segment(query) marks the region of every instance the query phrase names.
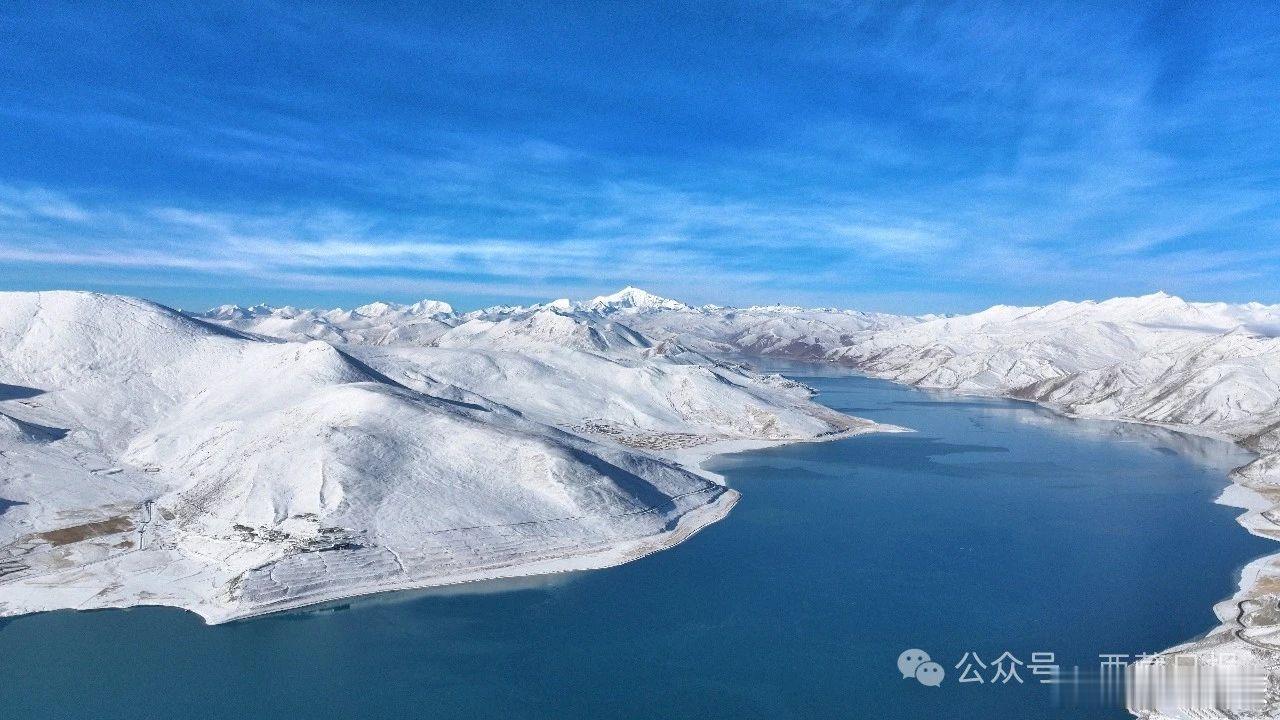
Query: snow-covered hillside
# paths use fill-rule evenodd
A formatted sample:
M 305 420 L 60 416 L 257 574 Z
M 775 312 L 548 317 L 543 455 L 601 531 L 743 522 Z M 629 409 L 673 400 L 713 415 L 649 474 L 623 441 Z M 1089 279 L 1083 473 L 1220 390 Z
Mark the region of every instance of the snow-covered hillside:
M 223 325 L 274 337 L 296 339 L 315 339 L 338 343 L 353 342 L 368 343 L 429 342 L 456 324 L 458 320 L 451 306 L 441 301 L 425 300 L 408 306 L 379 302 L 372 303 L 350 310 L 337 309 L 329 310 L 300 309 L 291 307 L 275 308 L 264 305 L 256 305 L 245 308 L 232 305 L 221 306 L 196 316 Z
M 979 313 L 864 334 L 848 345 L 831 349 L 826 357 L 875 375 L 921 386 L 1011 396 L 1040 401 L 1070 414 L 1114 418 L 1179 426 L 1238 440 L 1255 447 L 1280 419 L 1280 340 L 1272 335 L 1280 328 L 1280 306 L 1191 303 L 1162 293 L 1136 298 L 1118 298 L 1102 302 L 1059 303 L 1039 308 L 996 307 Z
M 718 360 L 683 345 L 676 338 L 655 339 L 626 325 L 636 310 L 694 312 L 683 304 L 630 288 L 583 304 L 562 300 L 526 307 L 501 307 L 461 314 L 435 314 L 432 320 L 448 327 L 431 337 L 398 332 L 402 326 L 394 322 L 370 334 L 365 312 L 257 308 L 252 311 L 218 308 L 197 317 L 257 334 L 295 340 L 327 335 L 347 352 L 409 387 L 439 395 L 463 397 L 461 391 L 495 401 L 572 433 L 609 437 L 629 445 L 655 449 L 705 445 L 709 440 L 806 438 L 848 430 L 847 419 L 809 401 L 809 390 L 777 376 L 760 375 L 740 364 Z M 288 322 L 299 317 L 328 319 L 325 334 Z M 402 321 L 418 325 L 416 316 Z
M 733 358 L 759 356 L 839 362 L 865 373 L 919 386 L 1035 400 L 1069 414 L 1153 423 L 1234 440 L 1260 453 L 1257 461 L 1237 470 L 1223 500 L 1248 509 L 1240 521 L 1258 535 L 1280 536 L 1280 306 L 1191 303 L 1164 294 L 1033 307 L 998 306 L 972 315 L 909 317 L 829 309 L 696 307 L 627 287 L 597 299 L 457 312 L 443 302 L 373 303 L 350 310 L 223 307 L 190 316 L 135 299 L 79 293 L 5 294 L 0 308 L 0 615 L 45 609 L 158 603 L 188 607 L 215 621 L 369 591 L 613 564 L 668 546 L 727 513 L 737 495 L 696 470 L 698 461 L 715 452 L 767 443 L 820 439 L 877 428 L 814 404 L 806 387 L 752 370 Z M 1217 608 L 1224 626 L 1190 650 L 1238 649 L 1270 663 L 1280 658 L 1280 626 L 1273 611 L 1280 597 L 1280 555 L 1253 563 L 1238 595 Z
M 425 305 L 446 309 L 449 305 L 432 300 L 372 316 L 359 307 L 355 311 L 223 306 L 195 316 L 238 329 L 275 337 L 384 345 L 469 345 L 476 338 L 491 343 L 504 333 L 521 338 L 537 334 L 549 340 L 561 339 L 581 349 L 601 350 L 605 336 L 618 332 L 643 335 L 650 342 L 664 347 L 675 346 L 708 354 L 780 355 L 797 358 L 818 359 L 831 349 L 849 343 L 868 329 L 892 328 L 933 319 L 834 309 L 808 309 L 776 305 L 740 309 L 710 305 L 695 307 L 629 286 L 618 292 L 580 303 L 564 299 L 533 306 L 500 306 L 459 314 L 443 311 L 424 316 L 406 310 Z M 572 318 L 582 328 L 578 337 L 557 336 L 556 323 L 567 329 L 571 325 L 556 318 Z M 527 326 L 506 332 L 513 324 L 544 326 L 531 333 Z
M 1057 303 L 1039 308 L 996 307 L 976 314 L 867 333 L 826 356 L 874 375 L 917 385 L 1035 400 L 1068 414 L 1152 423 L 1233 440 L 1260 454 L 1256 460 L 1235 470 L 1221 501 L 1245 509 L 1239 522 L 1257 535 L 1280 540 L 1280 335 L 1280 306 L 1192 303 L 1161 293 L 1099 302 Z M 1254 561 L 1242 574 L 1240 591 L 1214 608 L 1222 624 L 1205 638 L 1171 650 L 1183 656 L 1199 653 L 1210 664 L 1231 656 L 1236 666 L 1256 668 L 1267 677 L 1271 705 L 1263 712 L 1239 717 L 1276 717 L 1280 677 L 1272 670 L 1280 664 L 1280 554 Z M 1186 695 L 1170 694 L 1160 660 L 1149 660 L 1139 670 L 1138 693 L 1166 699 L 1139 714 L 1148 718 L 1185 717 Z M 1219 675 L 1219 688 L 1238 685 L 1240 675 Z
M 1162 293 L 1096 302 L 1060 302 L 1042 307 L 997 307 L 965 316 L 902 318 L 776 308 L 771 317 L 743 331 L 740 316 L 759 317 L 760 310 L 666 308 L 611 308 L 607 314 L 657 337 L 671 336 L 692 347 L 796 358 L 819 358 L 843 364 L 868 374 L 918 386 L 1034 400 L 1071 415 L 1151 423 L 1233 440 L 1260 454 L 1256 461 L 1236 470 L 1222 501 L 1246 509 L 1240 523 L 1256 534 L 1280 540 L 1280 326 L 1280 307 L 1257 304 L 1193 303 Z M 1280 554 L 1256 560 L 1243 574 L 1241 591 L 1215 608 L 1224 625 L 1204 639 L 1178 649 L 1180 653 L 1251 656 L 1258 667 L 1275 667 L 1280 661 L 1280 620 L 1274 610 L 1280 599 Z M 1280 677 L 1272 677 L 1271 688 L 1280 688 Z
M 1033 400 L 1072 415 L 1152 423 L 1233 440 L 1260 454 L 1255 461 L 1235 470 L 1221 501 L 1247 510 L 1239 522 L 1254 533 L 1280 541 L 1280 305 L 1187 302 L 1163 293 L 1095 302 L 1060 302 L 1042 307 L 996 307 L 966 316 L 906 318 L 794 309 L 665 308 L 651 302 L 639 307 L 608 308 L 605 313 L 655 337 L 672 337 L 689 346 L 708 350 L 798 358 L 819 358 L 847 365 L 867 374 L 924 387 Z M 1261 557 L 1243 571 L 1239 593 L 1214 608 L 1223 624 L 1203 639 L 1171 650 L 1181 654 L 1203 654 L 1207 663 L 1232 655 L 1236 664 L 1265 669 L 1280 667 L 1280 556 Z M 1159 659 L 1146 662 L 1139 691 L 1164 688 Z M 1142 713 L 1148 718 L 1185 717 L 1184 712 L 1161 706 L 1161 710 Z M 1280 697 L 1280 675 L 1268 670 L 1270 698 Z M 1272 705 L 1256 717 L 1280 717 L 1280 705 Z M 1217 681 L 1227 686 L 1240 677 L 1223 674 Z
M 656 339 L 669 341 L 710 354 L 772 355 L 800 359 L 820 359 L 832 348 L 853 342 L 859 334 L 871 329 L 894 328 L 929 319 L 885 314 L 833 309 L 809 309 L 780 305 L 737 308 L 709 305 L 696 308 L 629 287 L 613 295 L 598 297 L 583 306 Z
M 697 461 L 716 450 L 869 431 L 876 426 L 815 405 L 804 387 L 656 342 L 601 315 L 559 305 L 464 318 L 440 302 L 400 306 L 378 303 L 347 311 L 220 307 L 198 319 L 143 300 L 87 293 L 0 293 L 0 616 L 50 609 L 166 604 L 192 609 L 213 622 L 365 592 L 614 564 L 669 546 L 726 514 L 737 495 L 697 470 Z

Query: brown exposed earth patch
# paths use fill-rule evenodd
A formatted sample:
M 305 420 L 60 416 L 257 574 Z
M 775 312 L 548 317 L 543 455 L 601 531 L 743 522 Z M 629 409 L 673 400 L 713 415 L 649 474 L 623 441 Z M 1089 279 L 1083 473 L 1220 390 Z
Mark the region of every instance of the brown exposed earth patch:
M 91 538 L 129 531 L 135 527 L 131 518 L 122 515 L 110 518 L 106 520 L 78 525 L 37 534 L 38 537 L 54 546 L 59 546 L 82 541 Z

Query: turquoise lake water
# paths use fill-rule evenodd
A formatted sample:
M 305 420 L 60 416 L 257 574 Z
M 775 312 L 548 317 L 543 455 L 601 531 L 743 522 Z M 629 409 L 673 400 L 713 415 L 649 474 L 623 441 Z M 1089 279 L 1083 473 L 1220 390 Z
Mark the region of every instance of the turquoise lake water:
M 1099 707 L 1095 686 L 1052 693 L 1021 667 L 1024 684 L 958 683 L 957 662 L 970 650 L 987 663 L 1006 651 L 1026 664 L 1034 652 L 1054 652 L 1057 664 L 1096 673 L 1100 654 L 1152 652 L 1201 634 L 1214 624 L 1210 606 L 1233 591 L 1240 566 L 1276 546 L 1249 535 L 1233 522 L 1238 510 L 1212 504 L 1229 470 L 1249 457 L 1229 444 L 1132 425 L 1067 420 L 1021 402 L 942 397 L 881 382 L 794 366 L 788 373 L 820 390 L 819 400 L 835 408 L 919 431 L 789 446 L 719 458 L 711 464 L 744 494 L 732 515 L 678 547 L 617 569 L 448 591 L 390 594 L 324 608 L 208 628 L 186 612 L 165 608 L 51 613 L 0 621 L 0 717 L 25 718 L 584 718 L 767 718 L 1128 717 L 1122 710 Z M 895 665 L 902 650 L 919 647 L 947 672 L 939 688 L 902 678 Z

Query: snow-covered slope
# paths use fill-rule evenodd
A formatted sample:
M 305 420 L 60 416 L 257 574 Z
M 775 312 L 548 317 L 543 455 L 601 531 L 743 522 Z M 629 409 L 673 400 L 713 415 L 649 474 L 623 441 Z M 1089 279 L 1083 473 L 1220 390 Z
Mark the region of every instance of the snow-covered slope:
M 371 591 L 615 564 L 673 544 L 727 513 L 737 494 L 696 470 L 696 460 L 725 447 L 812 439 L 874 429 L 873 425 L 812 404 L 804 387 L 682 351 L 666 353 L 646 337 L 599 315 L 562 305 L 507 312 L 500 318 L 463 318 L 441 304 L 368 305 L 349 312 L 222 307 L 196 318 L 141 300 L 86 293 L 0 293 L 0 536 L 0 616 L 49 609 L 164 604 L 190 608 L 213 622 Z
M 574 433 L 608 438 L 636 447 L 666 450 L 724 440 L 759 439 L 800 439 L 856 429 L 847 419 L 811 402 L 809 390 L 779 377 L 760 375 L 737 363 L 715 360 L 686 346 L 673 336 L 657 341 L 625 324 L 639 317 L 654 319 L 670 315 L 703 317 L 703 312 L 631 287 L 583 304 L 564 300 L 526 307 L 502 307 L 437 318 L 453 326 L 430 339 L 397 337 L 394 326 L 376 335 L 360 332 L 334 311 L 308 311 L 310 317 L 330 317 L 333 329 L 345 339 L 344 350 L 406 385 L 431 393 L 456 394 L 459 390 L 515 408 L 525 415 Z M 200 316 L 260 334 L 283 331 L 284 338 L 306 339 L 293 328 L 276 325 L 276 317 L 297 315 L 298 311 L 264 309 L 252 321 L 215 310 Z M 690 335 L 694 344 L 708 346 L 706 341 Z
M 810 436 L 835 431 L 841 421 L 813 411 L 801 389 L 706 356 L 756 355 L 834 361 L 876 376 L 921 386 L 1034 400 L 1070 414 L 1159 424 L 1234 440 L 1259 453 L 1257 461 L 1236 470 L 1222 500 L 1248 510 L 1240 522 L 1257 534 L 1280 539 L 1280 314 L 1280 306 L 1187 302 L 1163 293 L 1095 302 L 1060 302 L 1042 307 L 997 306 L 972 315 L 907 317 L 849 311 L 772 306 L 741 309 L 713 306 L 695 307 L 630 288 L 583 303 L 563 301 L 527 308 L 497 308 L 436 319 L 446 329 L 403 339 L 354 331 L 354 321 L 341 318 L 335 323 L 350 352 L 408 387 L 518 407 L 525 417 L 587 437 L 613 437 L 628 446 L 676 451 L 689 429 L 697 444 L 708 438 Z M 1262 667 L 1280 663 L 1280 558 L 1279 554 L 1254 562 L 1244 573 L 1240 593 L 1217 608 L 1223 627 L 1178 652 L 1235 653 Z M 226 324 L 267 335 L 318 336 L 314 331 L 241 320 Z M 7 428 L 10 437 L 30 437 L 31 432 Z
M 320 339 L 331 342 L 370 345 L 498 346 L 566 342 L 576 349 L 599 351 L 618 345 L 674 345 L 710 354 L 783 355 L 796 358 L 819 358 L 832 348 L 851 343 L 858 334 L 868 330 L 897 327 L 932 319 L 833 309 L 807 309 L 785 306 L 761 306 L 742 309 L 718 306 L 694 307 L 629 286 L 615 293 L 579 303 L 565 299 L 529 306 L 499 306 L 458 314 L 444 302 L 426 300 L 407 306 L 376 302 L 350 311 L 341 310 L 223 306 L 192 316 L 258 335 L 295 340 Z
M 585 306 L 615 321 L 620 322 L 656 340 L 673 342 L 705 353 L 722 354 L 768 355 L 801 359 L 819 359 L 832 348 L 851 343 L 859 334 L 871 329 L 892 328 L 921 322 L 922 318 L 834 309 L 808 309 L 786 306 L 757 306 L 744 309 L 710 305 L 697 308 L 629 288 L 618 293 L 594 299 Z
M 628 286 L 617 292 L 609 295 L 597 296 L 585 304 L 585 308 L 599 312 L 607 312 L 621 310 L 637 311 L 654 310 L 664 310 L 687 311 L 690 307 L 681 302 L 658 296 L 632 286 Z
M 482 348 L 501 351 L 535 351 L 547 348 L 559 348 L 590 352 L 624 352 L 651 348 L 653 344 L 648 338 L 621 324 L 611 322 L 594 313 L 580 312 L 561 306 L 540 306 L 530 309 L 491 315 L 474 316 L 436 338 L 431 344 L 440 347 L 463 348 Z
M 1270 335 L 1280 323 L 1280 307 L 1190 303 L 1163 293 L 1135 298 L 1118 298 L 1102 302 L 1060 303 L 1038 308 L 998 307 L 968 316 L 933 320 L 901 328 L 864 334 L 852 344 L 829 351 L 828 357 L 879 376 L 923 386 L 1012 396 L 1041 401 L 1069 413 L 1182 426 L 1245 441 L 1280 419 L 1280 340 Z
M 0 309 L 0 615 L 50 608 L 162 603 L 189 607 L 215 621 L 368 591 L 617 563 L 672 544 L 726 513 L 737 495 L 696 471 L 697 461 L 714 452 L 766 443 L 811 440 L 876 429 L 811 402 L 809 389 L 722 358 L 754 355 L 829 360 L 902 383 L 1035 400 L 1070 414 L 1154 423 L 1235 440 L 1259 453 L 1258 460 L 1236 471 L 1224 500 L 1248 509 L 1240 521 L 1259 535 L 1280 536 L 1280 306 L 1191 303 L 1164 294 L 1033 307 L 998 306 L 972 315 L 908 317 L 829 309 L 696 307 L 627 288 L 592 300 L 455 312 L 446 303 L 370 304 L 349 311 L 222 307 L 192 317 L 140 300 L 83 293 L 4 294 Z M 1272 611 L 1280 597 L 1280 555 L 1252 564 L 1239 595 L 1216 608 L 1225 625 L 1189 650 L 1253 652 L 1267 664 L 1280 658 L 1280 625 Z
M 435 300 L 425 300 L 409 305 L 375 302 L 349 310 L 339 308 L 330 310 L 300 309 L 291 307 L 275 308 L 264 305 L 255 305 L 247 308 L 231 305 L 225 305 L 191 316 L 234 328 L 271 337 L 299 340 L 314 339 L 337 343 L 355 342 L 370 343 L 429 342 L 458 323 L 458 318 L 449 304 Z
M 1072 415 L 1152 423 L 1233 440 L 1260 454 L 1255 461 L 1234 471 L 1221 501 L 1247 510 L 1239 521 L 1253 533 L 1280 540 L 1280 306 L 1189 302 L 1163 293 L 1095 302 L 1060 302 L 1042 307 L 998 306 L 966 316 L 905 318 L 789 308 L 666 308 L 650 301 L 643 307 L 608 307 L 604 313 L 656 338 L 670 337 L 687 346 L 709 351 L 823 359 L 845 364 L 872 375 L 919 386 L 1030 399 Z M 1280 664 L 1280 554 L 1256 560 L 1243 572 L 1240 592 L 1215 608 L 1223 625 L 1202 640 L 1172 650 L 1180 654 L 1203 654 L 1209 662 L 1230 654 L 1241 664 L 1268 674 L 1272 704 L 1262 712 L 1241 717 L 1280 717 L 1280 676 L 1265 671 Z M 1159 661 L 1152 660 L 1144 671 L 1147 687 L 1163 687 Z M 1184 713 L 1166 708 L 1143 713 L 1145 718 L 1184 717 Z M 1220 688 L 1239 681 L 1239 676 L 1222 675 Z
M 832 349 L 826 357 L 878 376 L 921 386 L 1031 399 L 1072 415 L 1152 423 L 1233 440 L 1260 454 L 1256 461 L 1235 470 L 1221 501 L 1247 510 L 1239 522 L 1254 533 L 1280 541 L 1280 336 L 1280 306 L 1192 303 L 1161 293 L 1140 297 L 1076 303 L 1063 302 L 1036 308 L 997 307 L 972 315 L 865 333 L 846 346 Z M 1277 717 L 1280 711 L 1274 700 L 1280 679 L 1268 669 L 1280 664 L 1280 618 L 1274 610 L 1280 600 L 1280 554 L 1255 560 L 1242 574 L 1240 591 L 1214 608 L 1223 624 L 1204 639 L 1167 651 L 1182 656 L 1201 655 L 1207 667 L 1227 656 L 1235 666 L 1268 678 L 1270 706 L 1238 717 Z M 1162 699 L 1140 714 L 1149 718 L 1184 717 L 1188 696 L 1171 687 L 1160 660 L 1150 660 L 1139 669 L 1138 696 Z M 1197 682 L 1238 689 L 1242 672 L 1203 675 Z

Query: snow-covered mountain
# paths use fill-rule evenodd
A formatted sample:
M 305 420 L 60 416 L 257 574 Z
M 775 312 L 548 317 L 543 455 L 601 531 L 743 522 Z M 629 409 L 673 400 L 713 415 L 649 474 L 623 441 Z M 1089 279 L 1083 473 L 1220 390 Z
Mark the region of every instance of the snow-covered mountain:
M 437 337 L 431 344 L 440 347 L 482 347 L 494 350 L 518 351 L 556 347 L 591 352 L 625 352 L 650 348 L 654 345 L 648 338 L 619 323 L 611 322 L 594 313 L 578 312 L 565 306 L 550 305 L 492 315 L 473 316 Z
M 1187 302 L 1164 293 L 1094 302 L 1060 302 L 1041 307 L 997 307 L 965 316 L 904 318 L 793 309 L 609 310 L 609 314 L 654 337 L 671 337 L 698 349 L 826 360 L 845 364 L 867 374 L 924 387 L 1033 400 L 1072 415 L 1152 423 L 1233 440 L 1258 453 L 1258 459 L 1234 471 L 1221 501 L 1246 510 L 1239 522 L 1257 535 L 1280 540 L 1280 305 Z M 1237 664 L 1272 669 L 1280 662 L 1280 553 L 1254 561 L 1242 574 L 1240 591 L 1214 608 L 1222 624 L 1205 638 L 1171 650 L 1181 655 L 1202 654 L 1208 664 L 1233 655 Z M 1161 687 L 1159 660 L 1150 660 L 1143 671 L 1147 686 Z M 1174 711 L 1146 715 L 1152 719 L 1185 716 Z M 1270 696 L 1280 690 L 1280 677 L 1271 674 Z
M 834 309 L 806 309 L 779 305 L 737 308 L 710 305 L 695 307 L 630 286 L 619 291 L 580 303 L 562 299 L 531 306 L 499 306 L 458 314 L 445 303 L 427 300 L 406 307 L 377 302 L 352 311 L 316 309 L 224 306 L 192 316 L 251 333 L 296 340 L 320 339 L 332 342 L 371 345 L 467 346 L 473 342 L 553 344 L 562 340 L 580 349 L 602 350 L 609 344 L 634 345 L 642 341 L 619 336 L 644 336 L 651 345 L 716 354 L 778 355 L 814 359 L 839 346 L 850 343 L 865 330 L 897 327 L 932 319 Z M 421 307 L 431 308 L 431 312 L 414 311 Z
M 610 314 L 655 337 L 669 335 L 692 347 L 796 358 L 819 358 L 853 367 L 867 374 L 924 387 L 1033 400 L 1071 415 L 1152 423 L 1236 441 L 1260 454 L 1255 461 L 1234 471 L 1222 501 L 1246 509 L 1240 524 L 1262 536 L 1280 540 L 1280 305 L 1187 302 L 1164 293 L 1094 302 L 1060 302 L 1041 307 L 998 306 L 968 316 L 900 318 L 778 308 L 762 314 L 761 309 L 693 311 L 616 310 Z M 1280 662 L 1280 624 L 1274 611 L 1280 598 L 1280 554 L 1254 561 L 1243 573 L 1241 591 L 1215 608 L 1223 625 L 1204 639 L 1176 649 L 1180 653 L 1202 653 L 1212 659 L 1228 652 L 1265 668 Z M 742 316 L 756 318 L 773 315 L 743 328 Z
M 614 564 L 668 546 L 727 513 L 737 495 L 696 470 L 698 461 L 714 452 L 766 443 L 811 440 L 877 429 L 813 403 L 807 387 L 750 369 L 733 358 L 758 356 L 827 361 L 914 386 L 1032 399 L 1069 414 L 1153 423 L 1238 441 L 1260 456 L 1236 472 L 1223 500 L 1247 509 L 1240 522 L 1258 535 L 1280 536 L 1280 306 L 1189 302 L 1164 294 L 1032 307 L 997 306 L 971 315 L 910 317 L 829 309 L 696 307 L 629 288 L 586 302 L 563 300 L 458 313 L 443 302 L 373 303 L 349 310 L 225 306 L 190 316 L 135 299 L 79 293 L 4 294 L 0 310 L 0 615 L 52 608 L 160 603 L 188 607 L 215 621 L 375 590 Z M 1280 555 L 1251 564 L 1239 594 L 1216 608 L 1224 626 L 1186 650 L 1254 652 L 1264 663 L 1280 659 L 1280 627 L 1271 610 L 1280 599 Z
M 499 307 L 459 314 L 431 316 L 448 327 L 432 337 L 398 332 L 402 326 L 392 323 L 370 333 L 361 312 L 353 319 L 331 310 L 306 310 L 306 318 L 326 317 L 331 337 L 341 337 L 343 350 L 410 387 L 437 394 L 465 391 L 496 401 L 565 430 L 628 438 L 632 444 L 667 447 L 743 437 L 783 438 L 822 434 L 843 421 L 808 400 L 808 390 L 775 376 L 761 376 L 736 363 L 715 360 L 671 338 L 656 340 L 626 325 L 643 311 L 646 317 L 674 313 L 702 316 L 702 311 L 628 287 L 619 293 L 584 303 L 561 300 L 525 307 Z M 310 329 L 283 323 L 302 314 L 296 309 L 263 309 L 251 316 L 228 316 L 220 308 L 197 316 L 256 334 L 303 341 L 314 336 Z M 786 406 L 804 407 L 802 413 L 787 412 Z
M 923 318 L 835 309 L 807 309 L 781 305 L 738 308 L 709 305 L 695 308 L 676 301 L 658 297 L 633 288 L 627 288 L 613 295 L 598 297 L 584 306 L 656 339 L 668 341 L 709 354 L 771 355 L 801 359 L 820 359 L 831 349 L 854 341 L 858 334 L 868 330 L 903 326 L 920 322 Z
M 195 317 L 141 300 L 85 292 L 0 293 L 0 602 L 0 616 L 50 609 L 162 604 L 182 606 L 217 621 L 371 591 L 616 564 L 673 544 L 727 513 L 738 495 L 697 470 L 697 461 L 718 450 L 868 431 L 876 426 L 815 405 L 804 387 L 680 349 L 668 348 L 598 313 L 555 304 L 468 319 L 442 304 L 372 304 L 350 311 L 223 307 Z
M 1192 303 L 1161 293 L 1097 302 L 1062 302 L 1036 308 L 997 307 L 968 316 L 940 319 L 862 335 L 853 343 L 830 350 L 827 357 L 875 375 L 922 386 L 1011 396 L 1040 401 L 1068 413 L 1181 426 L 1256 444 L 1255 437 L 1280 419 L 1280 340 L 1273 336 L 1280 324 L 1280 306 Z
M 408 342 L 427 343 L 460 322 L 449 303 L 435 300 L 424 300 L 408 306 L 376 301 L 347 311 L 340 308 L 330 310 L 302 309 L 288 307 L 276 308 L 261 304 L 244 308 L 233 305 L 220 306 L 191 316 L 266 336 L 299 340 L 314 339 L 337 343 L 357 342 L 370 344 Z
M 603 312 L 622 310 L 640 311 L 645 310 L 666 310 L 683 311 L 692 309 L 684 303 L 655 295 L 630 285 L 617 292 L 609 295 L 597 296 L 584 305 L 588 309 Z
M 1060 303 L 1034 308 L 995 307 L 979 313 L 866 333 L 845 346 L 831 349 L 826 358 L 877 376 L 922 386 L 1030 399 L 1072 415 L 1152 423 L 1233 440 L 1260 454 L 1256 460 L 1234 471 L 1221 501 L 1245 509 L 1239 522 L 1257 535 L 1280 540 L 1280 336 L 1280 305 L 1192 303 L 1161 293 L 1096 302 Z M 1274 609 L 1280 601 L 1280 554 L 1255 560 L 1242 574 L 1240 591 L 1214 608 L 1222 625 L 1203 639 L 1172 649 L 1181 655 L 1201 654 L 1209 663 L 1226 656 L 1242 667 L 1274 668 L 1280 660 L 1280 623 Z M 1162 688 L 1159 660 L 1152 660 L 1139 671 L 1147 687 Z M 1172 709 L 1168 714 L 1150 713 L 1149 718 L 1186 717 Z M 1270 696 L 1280 688 L 1280 679 L 1270 673 Z

